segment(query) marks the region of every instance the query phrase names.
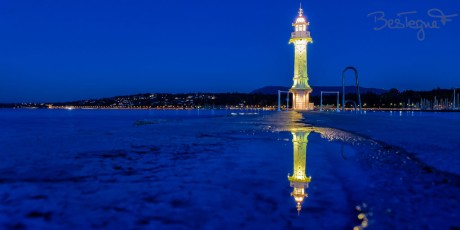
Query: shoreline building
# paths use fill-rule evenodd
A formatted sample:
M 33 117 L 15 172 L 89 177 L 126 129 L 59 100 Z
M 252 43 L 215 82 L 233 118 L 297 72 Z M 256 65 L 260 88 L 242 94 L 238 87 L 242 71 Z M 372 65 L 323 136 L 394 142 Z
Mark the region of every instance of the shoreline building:
M 312 43 L 313 41 L 308 30 L 309 23 L 303 14 L 303 10 L 301 5 L 295 23 L 292 24 L 295 30 L 296 31 L 291 34 L 291 38 L 289 44 L 293 43 L 295 47 L 294 75 L 293 81 L 294 81 L 293 85 L 289 92 L 293 94 L 293 106 L 292 106 L 294 110 L 313 110 L 314 105 L 310 101 L 310 94 L 312 90 L 308 82 L 307 61 L 307 47 L 308 43 Z
M 288 179 L 293 190 L 291 194 L 294 198 L 295 202 L 297 203 L 296 207 L 299 215 L 302 208 L 302 204 L 305 198 L 308 197 L 308 193 L 305 191 L 311 181 L 311 177 L 306 177 L 306 165 L 308 137 L 311 131 L 293 130 L 291 132 L 293 136 L 292 143 L 293 141 L 293 172 L 292 176 L 288 175 Z

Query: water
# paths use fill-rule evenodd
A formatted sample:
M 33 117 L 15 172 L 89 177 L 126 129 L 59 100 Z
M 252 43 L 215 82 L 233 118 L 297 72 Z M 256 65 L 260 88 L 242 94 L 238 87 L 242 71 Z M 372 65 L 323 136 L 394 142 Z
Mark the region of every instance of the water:
M 402 228 L 419 228 L 447 229 L 460 226 L 458 197 L 460 181 L 457 175 L 443 172 L 415 159 L 403 149 L 335 129 L 314 127 L 303 123 L 301 114 L 260 111 L 256 114 L 222 110 L 213 111 L 99 110 L 0 110 L 0 152 L 2 159 L 0 166 L 0 228 L 99 228 L 122 229 L 144 228 L 165 229 L 241 229 L 258 228 L 281 229 L 351 229 L 358 226 L 373 229 Z M 300 205 L 300 212 L 292 195 L 295 186 L 297 194 L 307 193 Z M 304 182 L 290 182 L 287 175 L 296 175 L 292 180 L 303 178 Z

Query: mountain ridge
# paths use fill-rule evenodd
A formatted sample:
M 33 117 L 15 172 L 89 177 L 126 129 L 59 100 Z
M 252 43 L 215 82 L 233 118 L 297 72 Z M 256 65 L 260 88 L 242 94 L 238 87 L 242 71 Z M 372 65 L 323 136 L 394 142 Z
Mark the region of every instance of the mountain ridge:
M 291 87 L 279 86 L 266 86 L 252 91 L 251 94 L 278 94 L 278 90 L 284 91 L 288 91 Z M 340 86 L 312 86 L 313 91 L 312 92 L 311 96 L 320 96 L 322 90 L 323 91 L 337 91 L 342 92 L 342 87 Z M 388 92 L 389 91 L 384 89 L 372 88 L 364 87 L 360 86 L 360 92 L 361 94 L 370 93 L 374 93 L 378 95 Z M 349 93 L 353 93 L 357 90 L 355 86 L 345 86 L 345 92 Z

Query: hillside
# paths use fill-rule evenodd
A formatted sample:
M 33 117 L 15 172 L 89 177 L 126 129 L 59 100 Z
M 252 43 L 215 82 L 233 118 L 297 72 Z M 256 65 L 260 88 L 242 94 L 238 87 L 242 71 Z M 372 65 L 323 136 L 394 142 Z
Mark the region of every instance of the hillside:
M 253 91 L 252 90 L 251 94 L 277 94 L 279 90 L 286 91 L 290 89 L 290 87 L 280 86 L 267 86 Z M 313 91 L 311 95 L 312 96 L 320 96 L 322 90 L 323 91 L 337 91 L 341 92 L 343 87 L 339 86 L 312 86 Z M 360 87 L 360 92 L 363 94 L 369 93 L 371 92 L 380 95 L 387 92 L 387 90 L 383 89 L 372 88 Z M 355 92 L 356 88 L 355 86 L 346 86 L 345 89 L 346 92 Z

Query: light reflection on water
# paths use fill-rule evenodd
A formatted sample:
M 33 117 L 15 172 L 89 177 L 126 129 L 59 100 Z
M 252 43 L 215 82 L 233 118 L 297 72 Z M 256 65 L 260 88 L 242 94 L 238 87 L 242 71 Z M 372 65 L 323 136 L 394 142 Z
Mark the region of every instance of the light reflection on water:
M 315 132 L 315 127 L 305 127 L 303 128 L 292 128 L 291 130 L 293 147 L 293 173 L 288 175 L 288 179 L 293 190 L 290 195 L 292 196 L 296 204 L 296 208 L 299 216 L 301 214 L 302 206 L 308 196 L 307 190 L 313 178 L 307 174 L 307 159 L 308 139 L 310 134 Z M 352 229 L 358 230 L 367 228 L 369 223 L 368 216 L 364 211 L 367 205 L 365 204 L 355 206 L 358 212 L 357 219 L 361 222 Z M 331 130 L 327 132 L 318 128 L 317 127 L 318 133 L 323 132 L 322 139 L 329 139 L 333 140 L 335 135 L 335 131 Z M 346 160 L 343 142 L 341 145 L 341 155 L 343 160 Z
M 215 229 L 225 227 L 239 229 L 259 228 L 288 229 L 298 228 L 333 229 L 361 229 L 367 226 L 395 226 L 410 217 L 422 219 L 432 214 L 433 210 L 445 213 L 458 211 L 454 194 L 460 194 L 448 184 L 459 180 L 416 163 L 389 146 L 382 146 L 371 140 L 335 129 L 313 127 L 304 123 L 302 114 L 296 112 L 256 114 L 242 113 L 210 119 L 188 119 L 199 115 L 172 111 L 164 114 L 156 111 L 133 113 L 126 111 L 101 111 L 94 113 L 83 111 L 64 111 L 55 116 L 50 114 L 49 122 L 35 121 L 26 127 L 11 116 L 10 129 L 4 120 L 3 130 L 13 131 L 20 127 L 22 131 L 0 143 L 0 149 L 13 146 L 4 143 L 23 143 L 27 140 L 28 145 L 17 144 L 9 156 L 3 151 L 4 161 L 2 171 L 0 197 L 7 197 L 6 202 L 0 203 L 0 209 L 15 211 L 4 215 L 9 219 L 17 218 L 33 229 L 40 218 L 22 219 L 30 213 L 48 213 L 57 216 L 63 211 L 62 221 L 73 221 L 81 224 L 82 229 L 106 222 L 113 228 L 174 228 L 185 229 L 196 228 Z M 30 172 L 20 172 L 8 168 L 16 162 L 24 164 L 23 169 L 31 168 Z M 48 226 L 64 226 L 54 217 Z M 454 217 L 441 227 L 456 226 Z M 49 129 L 47 138 L 42 138 L 44 129 Z M 439 218 L 433 223 L 442 224 L 445 219 Z M 413 224 L 412 228 L 416 229 L 424 226 Z M 31 199 L 30 197 L 46 197 L 46 199 Z M 444 186 L 436 189 L 433 184 Z M 70 113 L 75 117 L 65 118 Z M 64 207 L 78 207 L 69 210 Z
M 460 214 L 458 206 L 451 204 L 455 201 L 449 198 L 459 190 L 458 176 L 438 171 L 420 161 L 412 154 L 400 148 L 362 136 L 330 128 L 315 127 L 304 124 L 304 117 L 300 114 L 295 112 L 278 117 L 280 126 L 274 129 L 281 132 L 288 132 L 292 135 L 293 155 L 293 169 L 292 174 L 288 178 L 298 212 L 302 211 L 305 215 L 315 216 L 319 203 L 327 204 L 327 197 L 330 202 L 328 207 L 336 211 L 324 213 L 332 218 L 336 217 L 335 221 L 343 223 L 353 223 L 355 229 L 363 229 L 369 226 L 376 228 L 387 226 L 418 229 L 433 226 L 443 226 L 438 229 L 454 228 L 459 225 L 456 212 Z M 406 119 L 413 116 L 439 116 L 433 113 L 398 112 L 370 113 L 363 116 L 387 116 L 392 114 L 397 119 Z M 331 146 L 339 147 L 340 161 L 331 156 Z M 455 118 L 450 114 L 439 114 L 445 118 Z M 317 123 L 321 124 L 322 116 L 315 116 Z M 439 210 L 443 213 L 432 215 Z M 410 223 L 405 222 L 409 219 L 414 220 Z M 443 221 L 447 217 L 451 222 Z M 352 116 L 350 113 L 342 116 Z M 350 148 L 354 151 L 346 151 Z
M 306 164 L 306 160 L 308 137 L 311 131 L 292 130 L 293 154 L 293 173 L 290 177 L 288 174 L 288 180 L 290 181 L 290 185 L 293 189 L 292 195 L 297 205 L 296 207 L 299 214 L 302 208 L 302 204 L 304 200 L 309 195 L 305 191 L 311 181 L 311 177 L 306 177 L 306 171 L 307 167 Z
M 308 190 L 313 180 L 309 172 L 307 165 L 307 151 L 317 151 L 324 148 L 323 146 L 332 146 L 327 148 L 335 148 L 338 144 L 337 158 L 340 156 L 340 160 L 345 162 L 340 166 L 346 168 L 355 163 L 353 160 L 345 164 L 348 158 L 354 158 L 356 155 L 355 151 L 350 151 L 349 146 L 345 148 L 346 144 L 359 142 L 364 139 L 354 136 L 342 131 L 328 128 L 312 127 L 301 122 L 302 116 L 298 113 L 291 113 L 286 116 L 289 119 L 279 127 L 278 131 L 289 131 L 292 136 L 292 147 L 293 153 L 292 158 L 292 174 L 288 174 L 288 180 L 292 191 L 290 194 L 293 199 L 298 215 L 300 216 L 304 205 L 308 200 L 309 194 Z M 348 219 L 356 224 L 353 229 L 364 229 L 368 227 L 369 223 L 369 217 L 367 213 L 367 203 L 362 203 L 355 206 L 356 215 L 354 220 Z M 329 151 L 323 152 L 313 152 L 313 156 L 317 158 L 328 158 Z M 312 134 L 317 134 L 321 138 L 314 138 L 314 142 L 308 142 Z M 305 215 L 311 215 L 311 210 L 307 207 Z M 329 178 L 324 175 L 318 175 L 320 179 Z M 318 167 L 324 167 L 319 165 L 314 166 L 315 171 L 318 171 Z M 324 187 L 323 182 L 317 186 Z M 314 163 L 319 161 L 317 159 L 313 159 Z M 317 203 L 314 199 L 311 203 Z M 354 207 L 349 207 L 350 211 Z M 311 146 L 316 144 L 319 146 Z M 331 143 L 335 141 L 337 143 Z

